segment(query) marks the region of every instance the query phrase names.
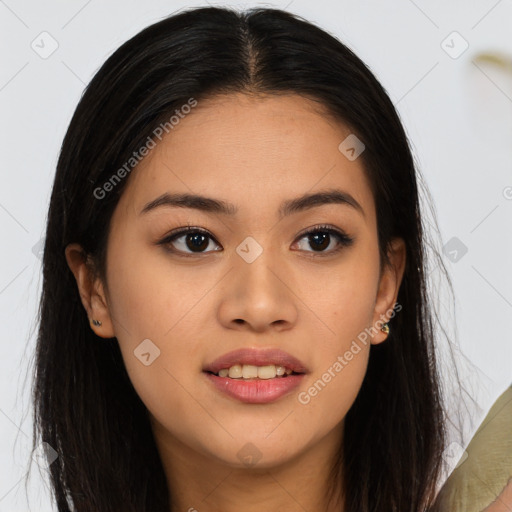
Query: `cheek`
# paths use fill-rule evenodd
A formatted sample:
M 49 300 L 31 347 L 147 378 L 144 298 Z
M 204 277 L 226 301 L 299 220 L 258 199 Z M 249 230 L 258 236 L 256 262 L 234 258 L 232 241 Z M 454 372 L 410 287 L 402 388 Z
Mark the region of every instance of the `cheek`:
M 325 290 L 330 299 L 330 305 L 323 308 L 320 316 L 329 329 L 322 329 L 326 334 L 314 344 L 315 368 L 302 396 L 298 396 L 298 402 L 310 408 L 311 416 L 320 415 L 326 423 L 331 424 L 342 419 L 356 398 L 366 372 L 371 340 L 370 333 L 375 298 L 371 290 L 374 286 L 353 273 L 352 278 L 329 284 Z
M 296 398 L 307 418 L 314 418 L 322 424 L 322 429 L 328 430 L 332 428 L 343 419 L 357 397 L 365 375 L 368 361 L 369 349 L 369 344 L 357 343 L 349 344 L 348 349 L 333 356 L 326 365 L 312 376 Z
M 164 277 L 165 271 L 160 260 L 154 257 L 134 242 L 130 243 L 128 238 L 118 239 L 109 247 L 107 268 L 109 295 L 109 311 L 126 369 L 137 392 L 144 402 L 150 401 L 156 390 L 169 386 L 170 377 L 165 371 L 162 362 L 168 350 L 165 341 L 168 337 L 164 336 L 178 320 L 180 316 L 179 286 L 164 286 L 169 277 Z
M 164 417 L 170 409 L 176 411 L 191 399 L 184 389 L 191 390 L 191 381 L 200 368 L 201 343 L 204 343 L 205 308 L 211 307 L 205 296 L 214 285 L 217 278 L 213 273 L 200 269 L 184 271 L 182 267 L 170 264 L 163 253 L 153 248 L 142 248 L 139 240 L 137 251 L 135 243 L 113 244 L 109 251 L 108 276 L 111 318 L 127 372 L 137 393 L 148 409 L 157 415 L 159 410 Z
M 201 285 L 203 296 L 208 284 L 203 282 L 195 284 L 190 282 L 191 272 L 185 273 L 179 266 L 170 264 L 162 249 L 143 245 L 140 240 L 132 240 L 127 238 L 111 245 L 108 270 L 110 295 L 112 300 L 110 305 L 116 336 L 119 332 L 121 340 L 129 338 L 134 342 L 148 338 L 156 340 L 163 340 L 200 297 L 202 291 L 196 287 Z
M 304 284 L 304 290 L 309 290 L 306 302 L 323 323 L 322 331 L 326 334 L 318 345 L 324 364 L 328 358 L 332 361 L 338 354 L 342 354 L 349 349 L 351 342 L 359 336 L 364 337 L 365 329 L 371 327 L 374 313 L 378 284 L 378 257 L 369 247 L 368 250 L 355 251 L 340 265 L 330 270 L 328 276 L 317 275 L 316 279 L 320 284 L 318 293 L 312 293 L 311 284 Z
M 326 423 L 331 426 L 343 418 L 356 398 L 366 373 L 370 347 L 372 322 L 378 281 L 378 254 L 373 247 L 360 247 L 361 250 L 353 252 L 346 262 L 330 274 L 330 278 L 322 281 L 322 292 L 317 300 L 311 294 L 309 303 L 327 327 L 322 330 L 327 335 L 314 345 L 316 362 L 314 373 L 298 399 L 298 403 L 310 410 L 311 417 L 321 416 Z

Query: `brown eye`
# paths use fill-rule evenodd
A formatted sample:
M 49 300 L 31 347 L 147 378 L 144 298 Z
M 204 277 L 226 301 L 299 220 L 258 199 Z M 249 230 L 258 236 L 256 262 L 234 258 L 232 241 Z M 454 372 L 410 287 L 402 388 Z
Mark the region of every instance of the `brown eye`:
M 220 249 L 207 250 L 210 246 L 210 242 L 215 241 L 209 232 L 203 229 L 187 226 L 186 228 L 175 231 L 161 241 L 158 245 L 164 245 L 169 251 L 187 256 L 197 254 L 206 254 Z M 307 243 L 312 250 L 300 249 L 309 252 L 328 255 L 335 253 L 344 247 L 350 246 L 355 240 L 339 230 L 329 226 L 317 226 L 305 232 L 300 236 L 299 240 L 307 239 Z
M 188 227 L 175 232 L 158 243 L 167 246 L 171 246 L 170 250 L 174 252 L 179 252 L 187 254 L 200 254 L 211 251 L 206 251 L 210 244 L 210 241 L 214 240 L 208 232 L 199 228 Z
M 354 239 L 338 230 L 328 226 L 317 226 L 301 235 L 301 239 L 307 238 L 307 244 L 314 250 L 305 252 L 311 252 L 326 253 L 330 254 L 336 252 L 345 246 L 349 246 L 353 243 Z M 334 249 L 330 250 L 326 250 L 329 246 L 334 246 Z

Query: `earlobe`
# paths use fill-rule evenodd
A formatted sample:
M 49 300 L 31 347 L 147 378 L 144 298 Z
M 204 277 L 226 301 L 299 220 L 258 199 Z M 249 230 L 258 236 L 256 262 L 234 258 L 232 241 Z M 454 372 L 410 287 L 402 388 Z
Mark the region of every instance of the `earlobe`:
M 388 252 L 388 256 L 390 264 L 384 267 L 379 283 L 373 318 L 372 330 L 372 344 L 379 344 L 386 340 L 393 327 L 391 320 L 405 269 L 406 257 L 406 244 L 402 238 L 394 238 L 391 243 Z
M 94 275 L 91 263 L 82 247 L 78 243 L 68 244 L 65 250 L 65 256 L 69 267 L 75 278 L 81 300 L 87 314 L 91 328 L 99 336 L 105 338 L 113 338 L 115 336 L 108 306 L 103 286 L 100 279 Z

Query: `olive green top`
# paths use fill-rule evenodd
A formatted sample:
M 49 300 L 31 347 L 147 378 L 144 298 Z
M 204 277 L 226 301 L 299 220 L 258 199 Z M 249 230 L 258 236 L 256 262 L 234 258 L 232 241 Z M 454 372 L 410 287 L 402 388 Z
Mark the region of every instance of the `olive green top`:
M 459 460 L 460 465 L 452 472 L 440 492 L 439 498 L 443 504 L 443 510 L 451 512 L 480 512 L 492 503 L 500 494 L 512 476 L 512 385 L 502 394 L 494 404 L 473 437 L 466 450 L 467 458 L 465 453 Z

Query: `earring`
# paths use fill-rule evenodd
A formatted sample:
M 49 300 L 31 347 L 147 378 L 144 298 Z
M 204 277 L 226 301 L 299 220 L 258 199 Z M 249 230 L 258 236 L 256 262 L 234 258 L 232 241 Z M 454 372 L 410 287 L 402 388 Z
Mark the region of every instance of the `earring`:
M 389 334 L 390 330 L 389 325 L 388 323 L 384 323 L 381 328 L 381 332 L 382 330 L 385 334 Z
M 101 326 L 102 324 L 102 322 L 95 319 L 92 319 L 91 321 L 94 326 Z

